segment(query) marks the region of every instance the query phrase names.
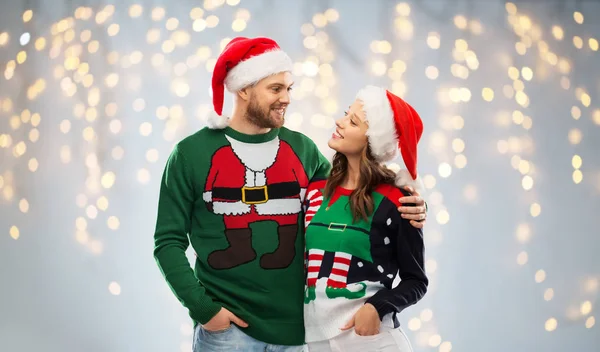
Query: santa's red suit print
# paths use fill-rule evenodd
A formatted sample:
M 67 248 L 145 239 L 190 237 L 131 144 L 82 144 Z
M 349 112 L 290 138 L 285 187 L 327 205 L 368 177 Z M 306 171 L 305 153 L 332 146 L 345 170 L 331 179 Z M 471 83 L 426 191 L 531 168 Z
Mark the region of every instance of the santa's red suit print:
M 223 215 L 225 227 L 224 234 L 230 246 L 210 253 L 207 262 L 213 269 L 230 269 L 257 259 L 257 255 L 252 246 L 252 231 L 249 224 L 261 221 L 275 221 L 278 225 L 278 247 L 274 252 L 261 255 L 260 266 L 265 269 L 279 269 L 288 267 L 292 262 L 296 253 L 295 246 L 298 230 L 298 217 L 301 211 L 303 199 L 308 185 L 308 178 L 301 162 L 289 144 L 277 138 L 248 148 L 249 144 L 227 137 L 230 144 L 219 149 L 213 155 L 203 197 L 209 208 L 216 214 Z

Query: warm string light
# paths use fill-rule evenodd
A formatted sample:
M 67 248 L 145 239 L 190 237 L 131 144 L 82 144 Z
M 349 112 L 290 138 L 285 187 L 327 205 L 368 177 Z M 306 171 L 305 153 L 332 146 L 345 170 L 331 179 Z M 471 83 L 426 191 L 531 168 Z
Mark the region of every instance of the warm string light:
M 515 4 L 508 3 L 506 7 L 509 14 L 509 21 L 514 27 L 516 33 L 526 39 L 531 38 L 529 45 L 536 43 L 540 57 L 549 65 L 554 66 L 559 73 L 563 75 L 560 80 L 560 86 L 565 90 L 571 90 L 569 75 L 572 69 L 570 62 L 567 58 L 562 58 L 551 51 L 551 46 L 541 39 L 541 30 L 526 16 L 518 16 Z M 576 154 L 571 158 L 571 164 L 573 168 L 573 182 L 578 185 L 583 181 L 583 174 L 581 170 L 583 162 L 582 157 Z M 575 89 L 575 97 L 584 108 L 590 107 L 591 99 L 585 88 L 579 87 Z M 573 314 L 567 313 L 567 318 L 574 320 L 584 317 L 591 312 L 591 304 L 588 300 L 582 303 L 580 315 L 575 309 Z M 580 128 L 573 128 L 568 133 L 568 141 L 574 145 L 580 144 L 583 138 Z M 552 33 L 555 40 L 559 41 L 563 40 L 565 35 L 563 28 L 555 24 L 552 28 Z M 545 329 L 550 332 L 556 330 L 558 326 L 558 318 L 552 317 L 545 322 Z M 573 104 L 571 111 L 571 116 L 575 121 L 579 121 L 582 115 L 582 107 Z M 539 215 L 542 207 L 537 203 L 533 203 L 530 208 L 531 215 L 535 217 Z M 537 270 L 535 277 L 536 283 L 542 283 L 546 277 L 545 271 Z M 573 44 L 578 49 L 582 49 L 584 43 L 581 37 L 573 36 Z M 544 300 L 549 301 L 554 297 L 554 291 L 551 287 L 544 292 Z M 583 24 L 583 15 L 579 12 L 574 12 L 574 20 L 579 24 Z M 529 68 L 527 71 L 522 71 L 523 78 L 529 81 L 533 77 L 532 72 Z M 594 316 L 589 316 L 585 323 L 586 328 L 591 328 L 594 324 Z M 589 38 L 591 51 L 597 51 L 597 41 L 593 38 Z M 533 178 L 523 178 L 523 186 L 533 186 Z M 541 78 L 545 78 L 544 66 L 538 68 Z M 518 231 L 518 239 L 520 234 L 528 233 L 529 231 Z M 524 263 L 519 262 L 522 266 Z M 529 170 L 529 166 L 525 169 Z

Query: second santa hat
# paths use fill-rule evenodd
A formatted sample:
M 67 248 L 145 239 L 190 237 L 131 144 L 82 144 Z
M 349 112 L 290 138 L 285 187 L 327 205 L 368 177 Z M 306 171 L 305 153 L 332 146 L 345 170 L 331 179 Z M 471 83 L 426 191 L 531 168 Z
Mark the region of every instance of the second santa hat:
M 271 75 L 292 70 L 294 65 L 288 55 L 280 49 L 279 45 L 273 39 L 261 37 L 255 38 L 238 37 L 231 40 L 227 45 L 217 60 L 213 73 L 212 80 L 213 102 L 214 110 L 217 115 L 211 114 L 207 122 L 210 128 L 224 128 L 227 124 L 229 118 L 222 116 L 224 98 L 224 88 L 233 93 L 238 91 Z
M 369 125 L 367 133 L 371 151 L 378 161 L 383 162 L 390 161 L 396 156 L 399 148 L 408 174 L 400 172 L 400 178 L 398 182 L 414 186 L 417 179 L 417 146 L 423 132 L 423 124 L 421 118 L 413 108 L 401 98 L 382 88 L 373 86 L 366 86 L 357 93 L 357 98 L 363 102 L 363 108 Z

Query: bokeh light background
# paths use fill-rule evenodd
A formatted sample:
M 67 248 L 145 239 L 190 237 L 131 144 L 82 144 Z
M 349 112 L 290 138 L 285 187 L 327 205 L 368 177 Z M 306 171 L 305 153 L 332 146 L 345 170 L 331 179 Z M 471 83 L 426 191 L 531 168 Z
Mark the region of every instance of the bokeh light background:
M 326 144 L 334 123 L 364 84 L 383 85 L 408 100 L 424 119 L 425 131 L 420 148 L 420 172 L 424 179 L 430 210 L 425 233 L 430 290 L 424 300 L 402 313 L 401 321 L 416 351 L 597 351 L 600 341 L 598 318 L 600 275 L 600 74 L 600 4 L 596 1 L 539 1 L 506 3 L 501 1 L 275 1 L 271 0 L 139 1 L 1 1 L 0 11 L 0 351 L 190 351 L 192 328 L 189 318 L 162 278 L 152 256 L 158 187 L 164 164 L 175 142 L 203 127 L 211 106 L 210 75 L 220 50 L 233 36 L 269 36 L 277 40 L 295 61 L 295 87 L 286 125 L 310 135 L 328 157 L 332 155 Z M 225 111 L 232 109 L 228 95 Z

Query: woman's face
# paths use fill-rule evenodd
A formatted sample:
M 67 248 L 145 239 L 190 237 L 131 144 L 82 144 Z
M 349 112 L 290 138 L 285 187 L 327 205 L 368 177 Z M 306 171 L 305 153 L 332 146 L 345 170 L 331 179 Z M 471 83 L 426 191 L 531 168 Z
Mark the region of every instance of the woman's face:
M 362 101 L 358 100 L 355 100 L 343 117 L 339 118 L 336 122 L 336 129 L 328 143 L 328 146 L 334 150 L 347 156 L 360 155 L 367 146 L 368 140 L 366 133 L 368 129 L 368 125 L 363 107 Z

